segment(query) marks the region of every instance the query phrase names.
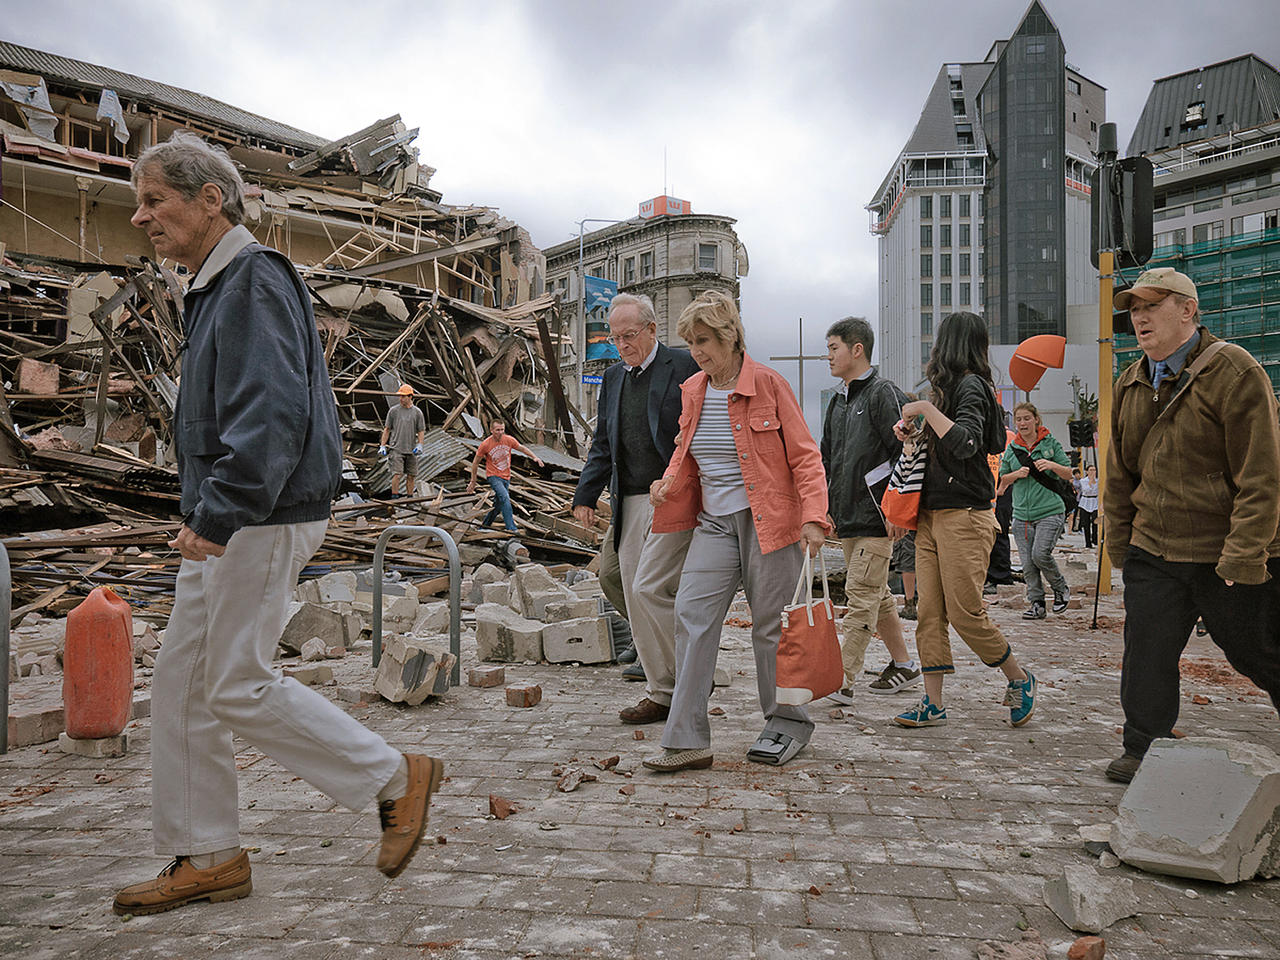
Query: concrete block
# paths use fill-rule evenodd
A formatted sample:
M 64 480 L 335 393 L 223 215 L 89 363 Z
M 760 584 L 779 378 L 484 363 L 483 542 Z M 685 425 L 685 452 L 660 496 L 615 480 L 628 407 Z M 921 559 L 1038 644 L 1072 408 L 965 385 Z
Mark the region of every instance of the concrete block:
M 332 667 L 320 665 L 319 666 L 297 667 L 286 667 L 283 672 L 285 676 L 291 678 L 304 685 L 310 686 L 325 685 L 333 682 L 334 678 Z
M 416 595 L 383 596 L 383 620 L 412 626 L 416 619 L 419 605 L 419 601 Z
M 149 655 L 153 657 L 161 645 L 160 639 L 153 625 L 144 621 L 134 620 L 133 625 L 133 655 L 136 660 L 140 660 L 145 656 Z
M 570 600 L 560 600 L 546 603 L 544 622 L 551 623 L 587 617 L 595 617 L 599 612 L 599 604 L 595 599 L 589 598 Z
M 519 707 L 534 707 L 541 701 L 542 693 L 541 687 L 536 684 L 524 683 L 507 686 L 505 692 L 506 701 L 508 705 Z
M 326 659 L 328 647 L 323 639 L 319 637 L 313 637 L 303 643 L 300 652 L 302 661 L 317 661 Z
M 485 688 L 505 685 L 505 668 L 500 666 L 481 666 L 468 669 L 468 684 L 474 687 Z
M 1150 748 L 1119 806 L 1110 841 L 1114 852 L 1127 864 L 1153 872 L 1229 883 L 1280 875 L 1280 758 L 1264 746 L 1220 738 L 1189 737 L 1179 740 L 1157 740 Z
M 336 602 L 353 603 L 355 598 L 357 579 L 355 572 L 351 571 L 336 571 L 322 577 L 315 581 L 317 590 L 319 594 L 319 602 L 326 604 Z
M 337 698 L 342 701 L 352 703 L 371 702 L 377 694 L 373 688 L 338 685 L 335 691 Z
M 316 603 L 306 602 L 302 603 L 293 602 L 288 609 L 286 622 L 279 644 L 288 654 L 300 654 L 303 643 L 314 637 L 320 637 L 326 646 L 346 645 L 346 623 L 343 616 Z
M 114 737 L 90 739 L 73 739 L 63 732 L 58 735 L 59 750 L 64 753 L 93 758 L 121 757 L 127 753 L 127 734 L 122 733 Z
M 1131 879 L 1104 877 L 1091 865 L 1072 865 L 1065 866 L 1062 875 L 1047 882 L 1044 891 L 1044 902 L 1069 929 L 1089 933 L 1099 933 L 1115 922 L 1138 913 L 1138 904 Z
M 318 580 L 313 579 L 300 582 L 294 589 L 294 601 L 299 602 L 321 603 L 321 598 Z
M 450 623 L 449 610 L 449 605 L 447 601 L 433 601 L 435 602 L 420 603 L 410 633 L 416 636 L 420 636 L 432 634 L 444 634 L 448 632 Z
M 476 641 L 479 660 L 497 662 L 537 661 L 542 660 L 542 623 L 526 619 L 509 608 L 495 604 L 482 604 L 476 610 Z
M 543 630 L 542 637 L 544 657 L 549 663 L 579 662 L 586 664 L 611 662 L 613 658 L 612 645 L 608 617 L 591 616 L 547 623 Z
M 447 644 L 410 637 L 391 636 L 384 644 L 374 684 L 375 691 L 388 701 L 416 705 L 420 704 L 430 696 L 446 692 L 449 686 L 449 674 L 454 661 Z
M 714 672 L 713 679 L 713 687 L 729 687 L 731 684 L 731 676 L 725 668 L 717 667 Z
M 546 604 L 554 600 L 566 600 L 577 599 L 577 595 L 539 564 L 524 564 L 517 567 L 514 579 L 515 585 L 513 592 L 519 601 L 519 606 L 512 604 L 523 616 L 535 619 L 542 619 L 545 614 Z
M 464 597 L 470 602 L 477 604 L 484 602 L 483 591 L 486 586 L 497 583 L 505 584 L 509 577 L 508 572 L 493 564 L 486 562 L 477 567 L 470 579 L 470 590 L 464 593 Z
M 593 574 L 582 573 L 570 586 L 571 590 L 580 597 L 587 598 L 594 598 L 604 595 L 597 577 Z
M 483 585 L 481 592 L 481 599 L 476 603 L 496 603 L 504 605 L 509 605 L 511 598 L 511 592 L 508 582 L 496 582 Z

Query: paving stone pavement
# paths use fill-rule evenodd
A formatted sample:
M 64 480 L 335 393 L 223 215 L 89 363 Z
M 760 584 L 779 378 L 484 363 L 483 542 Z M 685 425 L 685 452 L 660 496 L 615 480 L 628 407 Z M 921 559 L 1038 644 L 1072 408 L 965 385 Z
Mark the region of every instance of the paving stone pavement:
M 264 957 L 496 960 L 515 958 L 720 958 L 845 957 L 896 960 L 974 958 L 983 940 L 1017 941 L 1027 924 L 1041 932 L 1052 957 L 1064 957 L 1074 935 L 1042 904 L 1042 886 L 1066 864 L 1097 862 L 1084 851 L 1077 828 L 1110 820 L 1124 789 L 1103 779 L 1102 766 L 1120 752 L 1118 691 L 1121 611 L 1115 599 L 1102 600 L 1099 630 L 1090 630 L 1091 608 L 1027 624 L 1018 592 L 1007 587 L 992 613 L 1043 685 L 1035 716 L 1025 728 L 1009 727 L 1001 678 L 956 643 L 958 674 L 947 681 L 948 726 L 909 732 L 889 720 L 918 694 L 862 695 L 853 706 L 811 705 L 817 728 L 811 747 L 782 769 L 747 763 L 743 755 L 761 727 L 746 629 L 726 626 L 720 659 L 734 680 L 712 698 L 715 765 L 708 770 L 661 776 L 642 769 L 640 759 L 658 749 L 660 726 L 645 726 L 641 742 L 615 716 L 643 693 L 611 667 L 508 665 L 507 680 L 534 680 L 544 687 L 543 702 L 528 710 L 506 706 L 503 688 L 462 688 L 416 709 L 375 702 L 344 705 L 400 748 L 445 757 L 447 778 L 433 805 L 428 837 L 409 870 L 393 881 L 376 872 L 377 822 L 374 811 L 347 812 L 243 742 L 238 742 L 244 844 L 253 846 L 253 896 L 124 921 L 109 910 L 115 887 L 154 875 L 165 863 L 150 853 L 149 719 L 133 722 L 128 756 L 100 761 L 61 754 L 54 745 L 20 748 L 0 758 L 0 954 L 25 958 Z M 1280 881 L 1230 887 L 1149 875 L 1121 866 L 1110 875 L 1132 877 L 1142 912 L 1106 930 L 1107 958 L 1280 957 Z M 1179 729 L 1188 734 L 1240 737 L 1280 750 L 1280 724 L 1265 697 L 1232 672 L 1210 642 L 1192 638 Z M 555 770 L 576 766 L 599 777 L 570 793 L 557 793 Z M 487 817 L 490 793 L 512 800 L 520 810 L 502 822 Z M 343 669 L 369 686 L 372 672 L 350 660 Z M 608 772 L 592 764 L 616 755 L 621 761 Z M 463 668 L 474 664 L 474 645 L 464 649 Z

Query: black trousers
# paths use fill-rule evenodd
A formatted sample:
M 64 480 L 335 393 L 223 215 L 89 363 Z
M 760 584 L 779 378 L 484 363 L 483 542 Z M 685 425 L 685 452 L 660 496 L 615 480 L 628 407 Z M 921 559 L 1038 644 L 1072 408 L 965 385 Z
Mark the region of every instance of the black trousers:
M 1215 574 L 1214 564 L 1167 562 L 1131 545 L 1123 568 L 1125 618 L 1121 700 L 1125 715 L 1124 752 L 1142 757 L 1154 739 L 1170 737 L 1179 712 L 1180 684 L 1179 660 L 1198 617 L 1202 618 L 1213 640 L 1223 651 L 1232 666 L 1270 695 L 1273 703 L 1280 705 L 1280 644 L 1277 640 L 1280 609 L 1280 558 L 1267 562 L 1272 580 L 1260 585 L 1239 584 L 1229 587 Z
M 1097 510 L 1089 511 L 1079 507 L 1077 511 L 1078 527 L 1083 531 L 1084 539 L 1084 545 L 1086 549 L 1091 549 L 1097 545 Z
M 990 553 L 986 580 L 991 583 L 1004 584 L 1012 583 L 1011 554 L 1009 536 L 1012 520 L 1012 487 L 995 500 L 995 515 L 1000 528 Z

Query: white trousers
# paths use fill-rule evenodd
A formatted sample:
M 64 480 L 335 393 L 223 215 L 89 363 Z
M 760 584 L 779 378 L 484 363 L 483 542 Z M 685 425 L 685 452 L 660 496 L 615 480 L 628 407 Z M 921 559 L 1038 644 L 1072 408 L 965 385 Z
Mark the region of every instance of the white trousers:
M 656 534 L 652 532 L 653 509 L 647 495 L 630 495 L 622 498 L 621 534 L 617 552 L 627 613 L 637 654 L 646 676 L 646 696 L 657 704 L 670 705 L 674 691 L 676 667 L 675 638 L 676 625 L 675 602 L 686 555 L 693 530 Z
M 177 579 L 174 606 L 156 664 L 152 689 L 152 751 L 153 833 L 156 853 L 167 856 L 209 853 L 240 846 L 237 783 L 233 735 L 241 738 L 352 811 L 364 808 L 397 770 L 402 754 L 315 691 L 273 672 L 272 661 L 299 572 L 323 541 L 327 520 L 310 523 L 244 527 L 233 535 L 222 557 L 199 562 L 183 560 Z

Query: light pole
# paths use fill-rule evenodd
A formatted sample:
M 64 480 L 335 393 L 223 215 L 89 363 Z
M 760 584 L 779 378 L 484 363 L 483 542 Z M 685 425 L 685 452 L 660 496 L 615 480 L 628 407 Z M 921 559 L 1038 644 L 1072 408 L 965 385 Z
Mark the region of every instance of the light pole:
M 586 223 L 618 224 L 626 220 L 595 218 L 585 218 L 577 222 L 579 229 L 578 288 L 579 324 L 575 333 L 576 371 L 578 402 L 580 410 L 584 405 L 585 397 L 585 388 L 583 381 L 586 340 L 585 329 L 585 284 L 584 261 L 584 227 Z

